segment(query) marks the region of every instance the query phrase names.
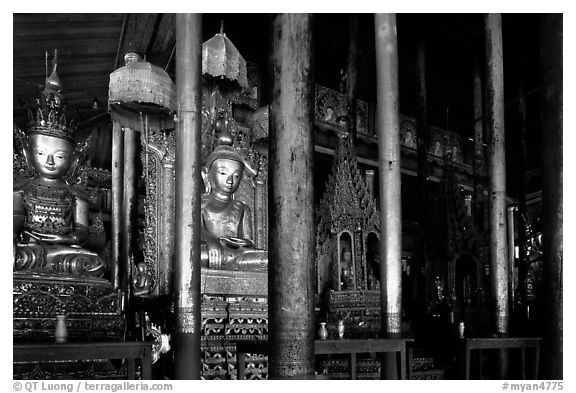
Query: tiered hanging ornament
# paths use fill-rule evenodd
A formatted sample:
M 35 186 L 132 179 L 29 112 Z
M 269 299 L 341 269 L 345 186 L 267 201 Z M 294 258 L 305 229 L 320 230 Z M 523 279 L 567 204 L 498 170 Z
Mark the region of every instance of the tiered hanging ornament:
M 222 24 L 220 32 L 206 42 L 202 46 L 202 73 L 218 78 L 227 79 L 231 81 L 236 81 L 241 88 L 248 89 L 248 84 L 246 62 L 235 46 L 225 35 Z
M 220 32 L 202 44 L 202 73 L 204 77 L 203 90 L 203 122 L 202 145 L 202 162 L 206 159 L 208 154 L 215 148 L 219 132 L 226 128 L 234 138 L 234 147 L 241 149 L 247 149 L 250 143 L 239 131 L 233 115 L 233 104 L 237 102 L 242 91 L 249 89 L 246 62 L 232 42 L 228 39 L 223 31 L 223 23 Z
M 149 126 L 155 129 L 163 129 L 174 128 L 165 123 L 171 121 L 171 116 L 176 110 L 175 84 L 170 77 L 163 69 L 143 60 L 139 54 L 131 52 L 124 56 L 125 65 L 110 74 L 109 93 L 108 103 L 112 119 L 118 122 L 123 126 L 136 130 L 142 130 L 142 114 L 148 117 Z

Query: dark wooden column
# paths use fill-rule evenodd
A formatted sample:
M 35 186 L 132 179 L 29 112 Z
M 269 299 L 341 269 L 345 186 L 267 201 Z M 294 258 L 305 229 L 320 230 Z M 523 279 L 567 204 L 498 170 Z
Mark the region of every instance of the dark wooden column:
M 112 200 L 111 239 L 111 259 L 112 267 L 111 280 L 115 289 L 121 289 L 121 284 L 120 277 L 122 221 L 121 217 L 123 198 L 124 158 L 124 139 L 122 127 L 118 122 L 113 122 L 112 149 Z
M 130 303 L 132 289 L 131 282 L 131 269 L 134 259 L 134 245 L 135 233 L 137 229 L 136 225 L 137 187 L 136 161 L 138 158 L 136 154 L 139 141 L 138 136 L 136 131 L 127 127 L 123 127 L 123 143 L 124 147 L 123 152 L 124 171 L 123 180 L 123 195 L 121 215 L 122 224 L 121 237 L 121 247 L 122 275 L 120 276 L 122 289 L 126 292 L 126 302 L 125 306 L 128 316 L 128 324 L 132 323 L 132 319 L 130 313 L 131 308 Z M 133 333 L 130 325 L 128 328 L 128 334 Z
M 426 70 L 426 44 L 424 39 L 420 39 L 417 48 L 416 74 L 417 82 L 417 115 L 416 119 L 417 137 L 418 163 L 418 177 L 420 205 L 421 226 L 426 213 L 425 207 L 427 204 L 428 161 L 429 133 L 429 127 L 427 105 Z
M 312 165 L 313 161 L 313 121 L 312 16 L 305 14 L 280 14 L 272 19 L 272 48 L 270 62 L 272 74 L 272 91 L 270 109 L 269 211 L 269 338 L 270 344 L 269 379 L 310 378 L 314 372 L 314 226 Z
M 420 39 L 417 46 L 416 61 L 416 76 L 417 82 L 416 86 L 417 94 L 417 112 L 416 123 L 417 145 L 417 156 L 418 164 L 417 168 L 419 212 L 418 217 L 419 217 L 420 233 L 423 237 L 425 235 L 423 231 L 425 227 L 428 214 L 427 205 L 428 207 L 428 178 L 429 174 L 428 167 L 429 131 L 427 100 L 426 75 L 426 44 L 424 39 Z M 421 255 L 425 259 L 424 241 L 420 241 Z
M 384 334 L 389 337 L 399 337 L 401 332 L 401 260 L 402 242 L 401 191 L 401 172 L 399 126 L 398 54 L 397 49 L 396 14 L 375 14 L 375 28 L 377 101 L 376 124 L 378 132 L 378 148 L 380 179 L 379 186 L 381 231 L 380 242 L 380 255 L 382 256 L 380 266 L 382 317 L 382 329 Z M 388 356 L 382 368 L 383 377 L 394 378 L 395 372 L 395 364 L 392 357 Z
M 358 16 L 355 14 L 350 14 L 349 17 L 348 53 L 347 59 L 346 78 L 346 93 L 348 113 L 348 130 L 355 140 L 357 132 L 356 111 L 357 87 L 358 76 L 357 72 L 358 52 Z
M 519 151 L 518 166 L 518 243 L 519 247 L 518 270 L 518 297 L 517 302 L 522 304 L 522 309 L 519 315 L 522 321 L 527 322 L 526 291 L 527 267 L 528 263 L 527 256 L 527 238 L 526 236 L 527 222 L 526 181 L 527 161 L 527 152 L 526 148 L 527 126 L 526 99 L 524 90 L 521 84 L 519 90 L 518 113 L 519 130 L 518 147 Z M 522 326 L 526 327 L 525 322 Z
M 506 220 L 506 173 L 505 150 L 504 115 L 504 91 L 503 68 L 502 35 L 501 14 L 486 14 L 485 19 L 486 82 L 487 101 L 488 154 L 489 177 L 490 249 L 491 284 L 494 307 L 495 324 L 494 329 L 496 334 L 503 336 L 507 335 L 508 331 L 509 308 L 508 303 L 508 272 Z
M 541 65 L 542 107 L 541 121 L 543 152 L 543 240 L 544 304 L 546 325 L 545 338 L 543 379 L 563 379 L 563 373 L 563 243 L 563 54 L 562 50 L 563 40 L 563 14 L 549 14 L 542 16 L 540 41 L 541 49 Z
M 429 205 L 428 186 L 429 169 L 428 160 L 428 154 L 430 143 L 427 98 L 426 67 L 426 43 L 424 38 L 420 38 L 418 41 L 416 56 L 416 95 L 417 105 L 416 128 L 417 161 L 418 201 L 418 213 L 419 233 L 420 241 L 418 242 L 417 251 L 419 255 L 420 265 L 426 269 L 430 263 L 426 254 L 426 236 L 429 236 L 427 221 L 429 217 L 428 203 Z M 422 288 L 419 296 L 420 302 L 419 306 L 421 310 L 425 310 L 427 298 L 426 294 L 430 289 Z M 420 21 L 420 26 L 425 26 L 425 22 L 428 17 L 424 15 Z M 415 284 L 415 288 L 420 288 L 421 286 Z
M 175 378 L 180 379 L 200 379 L 201 365 L 200 336 L 201 331 L 200 258 L 200 227 L 202 182 L 200 173 L 201 117 L 201 72 L 202 19 L 201 14 L 176 14 L 176 77 L 178 112 L 175 164 L 175 256 L 174 277 L 176 330 L 174 347 L 175 353 Z
M 485 206 L 484 202 L 485 176 L 486 172 L 484 150 L 484 137 L 483 133 L 484 127 L 482 88 L 481 66 L 479 60 L 475 58 L 474 62 L 473 95 L 473 108 L 474 124 L 473 128 L 474 132 L 473 136 L 474 156 L 473 162 L 474 174 L 474 185 L 473 212 L 474 222 L 480 230 L 486 229 L 485 218 Z

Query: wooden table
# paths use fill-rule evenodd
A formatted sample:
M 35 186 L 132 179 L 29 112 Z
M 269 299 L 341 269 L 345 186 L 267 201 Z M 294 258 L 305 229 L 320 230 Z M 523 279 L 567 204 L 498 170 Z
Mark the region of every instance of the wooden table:
M 457 355 L 460 367 L 460 375 L 462 379 L 470 379 L 471 353 L 476 350 L 480 359 L 482 355 L 482 350 L 493 349 L 520 349 L 521 353 L 521 368 L 522 378 L 526 379 L 525 361 L 526 357 L 526 349 L 532 349 L 533 361 L 532 378 L 536 379 L 538 375 L 541 338 L 455 338 L 445 337 L 443 338 L 418 338 L 408 344 L 408 378 L 411 378 L 413 359 L 413 353 L 415 349 L 423 349 L 446 352 L 451 351 Z M 479 361 L 479 375 L 482 376 L 482 363 Z
M 406 379 L 406 342 L 412 339 L 336 339 L 332 340 L 315 340 L 315 355 L 334 354 L 350 354 L 350 371 L 351 379 L 356 379 L 356 355 L 359 353 L 396 353 L 399 366 L 399 379 Z M 238 379 L 245 379 L 245 356 L 247 353 L 268 355 L 269 351 L 269 341 L 235 341 L 236 348 Z
M 516 348 L 521 350 L 521 367 L 522 379 L 526 379 L 525 363 L 526 355 L 526 349 L 529 348 L 533 350 L 533 363 L 532 378 L 537 380 L 538 374 L 541 338 L 469 338 L 465 340 L 465 358 L 464 362 L 465 366 L 465 379 L 469 379 L 470 373 L 470 357 L 473 350 L 479 350 L 479 356 L 481 359 L 481 351 L 487 349 L 512 349 Z M 480 376 L 482 375 L 481 366 L 481 361 L 480 364 Z
M 351 379 L 356 379 L 356 355 L 359 353 L 396 353 L 398 362 L 400 379 L 406 379 L 406 342 L 413 340 L 401 338 L 395 339 L 341 339 L 319 340 L 315 340 L 315 354 L 350 354 L 350 375 Z
M 142 367 L 141 378 L 145 380 L 151 379 L 151 366 L 152 344 L 144 342 L 87 342 L 85 343 L 65 343 L 59 344 L 55 343 L 45 344 L 19 344 L 13 345 L 13 362 L 33 362 L 56 361 L 94 360 L 105 359 L 127 359 L 127 379 L 135 379 L 136 375 L 136 360 L 140 358 Z

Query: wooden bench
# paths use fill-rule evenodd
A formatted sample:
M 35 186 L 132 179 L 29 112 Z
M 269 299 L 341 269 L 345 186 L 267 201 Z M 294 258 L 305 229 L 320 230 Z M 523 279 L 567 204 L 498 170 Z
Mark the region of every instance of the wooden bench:
M 408 345 L 408 356 L 409 372 L 408 377 L 411 378 L 411 368 L 414 355 L 414 350 L 427 350 L 438 353 L 452 352 L 457 356 L 460 379 L 470 379 L 471 355 L 473 351 L 478 351 L 478 355 L 481 360 L 482 351 L 492 349 L 492 350 L 519 349 L 521 352 L 521 378 L 526 379 L 525 361 L 526 359 L 526 349 L 532 349 L 532 372 L 530 377 L 536 379 L 538 376 L 541 338 L 457 338 L 446 337 L 442 338 L 417 338 Z M 501 378 L 507 377 L 506 373 L 510 371 L 506 369 L 501 371 Z M 479 374 L 482 378 L 482 363 L 480 360 L 479 365 Z
M 136 379 L 136 360 L 141 360 L 141 379 L 147 380 L 151 379 L 152 344 L 144 342 L 87 342 L 85 343 L 74 343 L 26 344 L 15 344 L 13 347 L 13 362 L 29 363 L 36 362 L 61 361 L 95 360 L 106 359 L 126 359 L 127 363 L 127 379 Z

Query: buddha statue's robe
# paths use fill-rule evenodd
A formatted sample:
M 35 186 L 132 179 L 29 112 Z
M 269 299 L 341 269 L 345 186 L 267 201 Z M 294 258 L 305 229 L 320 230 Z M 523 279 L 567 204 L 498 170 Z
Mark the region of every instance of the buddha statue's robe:
M 86 195 L 79 189 L 62 182 L 47 183 L 35 178 L 14 185 L 13 193 L 14 207 L 14 225 L 23 227 L 16 234 L 16 243 L 14 253 L 14 270 L 25 270 L 66 273 L 74 275 L 103 276 L 107 265 L 98 254 L 85 249 L 80 245 L 88 238 L 88 204 Z M 69 236 L 71 240 L 65 244 L 45 242 L 34 237 L 36 233 L 51 235 L 60 235 Z

